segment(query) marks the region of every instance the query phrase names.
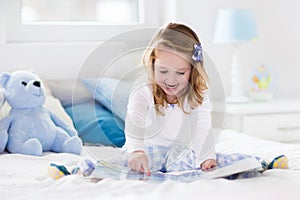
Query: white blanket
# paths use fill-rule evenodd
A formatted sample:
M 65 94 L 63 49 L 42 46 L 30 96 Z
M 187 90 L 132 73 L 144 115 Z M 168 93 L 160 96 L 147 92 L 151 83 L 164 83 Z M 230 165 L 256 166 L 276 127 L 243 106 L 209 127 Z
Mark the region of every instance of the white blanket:
M 106 158 L 115 154 L 115 149 L 108 147 L 85 147 L 84 151 L 81 156 L 66 154 L 46 153 L 41 157 L 37 157 L 6 153 L 0 155 L 0 199 L 44 199 L 81 199 L 159 199 L 252 199 L 283 199 L 298 198 L 298 194 L 300 183 L 300 145 L 277 143 L 250 137 L 230 130 L 225 130 L 216 147 L 217 152 L 227 153 L 240 152 L 263 157 L 270 160 L 276 156 L 282 154 L 288 155 L 289 160 L 290 170 L 282 170 L 274 169 L 264 172 L 261 177 L 248 179 L 236 180 L 217 179 L 213 180 L 201 180 L 190 183 L 183 183 L 171 181 L 167 181 L 160 183 L 152 183 L 139 181 L 125 180 L 118 181 L 107 179 L 94 183 L 78 175 L 70 175 L 57 180 L 48 177 L 47 170 L 50 163 L 62 164 L 66 166 L 74 166 L 80 161 L 86 158 L 94 158 L 89 154 L 91 148 L 96 148 L 99 153 L 98 157 Z

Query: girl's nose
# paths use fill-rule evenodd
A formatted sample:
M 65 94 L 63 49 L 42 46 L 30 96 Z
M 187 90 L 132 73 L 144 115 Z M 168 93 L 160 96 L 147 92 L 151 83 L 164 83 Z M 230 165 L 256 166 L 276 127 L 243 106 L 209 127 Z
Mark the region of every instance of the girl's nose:
M 172 84 L 170 83 L 176 83 L 177 82 L 177 78 L 176 75 L 170 74 L 167 78 L 168 83 Z

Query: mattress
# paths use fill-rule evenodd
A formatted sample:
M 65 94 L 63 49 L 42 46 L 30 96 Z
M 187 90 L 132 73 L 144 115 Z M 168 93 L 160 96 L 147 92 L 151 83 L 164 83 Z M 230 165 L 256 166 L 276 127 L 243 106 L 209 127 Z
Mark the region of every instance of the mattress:
M 76 155 L 64 153 L 58 153 L 46 152 L 41 157 L 4 153 L 0 155 L 0 175 L 1 179 L 0 186 L 0 199 L 66 199 L 161 199 L 232 199 L 282 199 L 297 198 L 300 182 L 300 144 L 287 144 L 269 141 L 256 138 L 231 130 L 223 130 L 216 146 L 216 151 L 224 153 L 246 153 L 255 156 L 259 156 L 270 160 L 278 155 L 285 154 L 289 160 L 290 169 L 273 169 L 263 172 L 260 177 L 234 180 L 229 180 L 221 178 L 210 180 L 203 179 L 189 183 L 178 182 L 170 180 L 159 183 L 131 180 L 121 180 L 105 179 L 97 182 L 93 182 L 88 178 L 78 175 L 73 175 L 65 176 L 57 180 L 52 179 L 48 174 L 48 167 L 50 163 L 62 164 L 67 167 L 75 166 L 81 161 L 85 159 L 108 159 L 118 154 L 119 149 L 107 146 L 85 146 L 81 155 Z

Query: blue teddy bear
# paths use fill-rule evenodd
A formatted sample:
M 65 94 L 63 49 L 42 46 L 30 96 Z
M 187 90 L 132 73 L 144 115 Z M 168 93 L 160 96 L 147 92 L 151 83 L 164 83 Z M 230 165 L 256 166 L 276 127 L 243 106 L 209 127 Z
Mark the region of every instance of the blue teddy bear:
M 2 152 L 6 149 L 12 153 L 19 153 L 28 155 L 41 156 L 43 152 L 47 151 L 62 152 L 80 154 L 82 150 L 82 142 L 73 126 L 68 125 L 57 116 L 42 106 L 46 100 L 45 89 L 41 80 L 37 75 L 29 71 L 17 71 L 10 74 L 5 72 L 0 75 L 0 83 L 4 90 L 4 97 L 11 107 L 9 114 L 0 121 L 0 152 Z

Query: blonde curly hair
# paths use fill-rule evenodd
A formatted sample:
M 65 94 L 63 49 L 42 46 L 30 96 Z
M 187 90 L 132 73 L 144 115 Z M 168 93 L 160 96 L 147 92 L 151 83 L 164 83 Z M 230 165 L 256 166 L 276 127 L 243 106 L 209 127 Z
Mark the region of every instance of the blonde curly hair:
M 154 100 L 156 112 L 160 114 L 160 115 L 164 115 L 163 109 L 167 104 L 166 95 L 162 88 L 155 82 L 154 72 L 155 68 L 154 67 L 155 61 L 157 57 L 159 49 L 163 49 L 171 51 L 175 51 L 184 54 L 188 58 L 190 58 L 189 62 L 191 66 L 191 72 L 190 76 L 189 83 L 182 95 L 177 99 L 177 103 L 184 113 L 188 114 L 188 111 L 184 110 L 183 105 L 183 101 L 187 96 L 188 103 L 192 110 L 203 103 L 203 94 L 208 88 L 207 84 L 208 78 L 203 65 L 203 59 L 199 62 L 192 60 L 192 56 L 194 52 L 194 45 L 197 44 L 201 45 L 199 38 L 193 30 L 187 26 L 183 24 L 175 23 L 169 23 L 158 31 L 149 44 L 143 55 L 142 62 L 147 72 L 149 80 L 152 86 Z

